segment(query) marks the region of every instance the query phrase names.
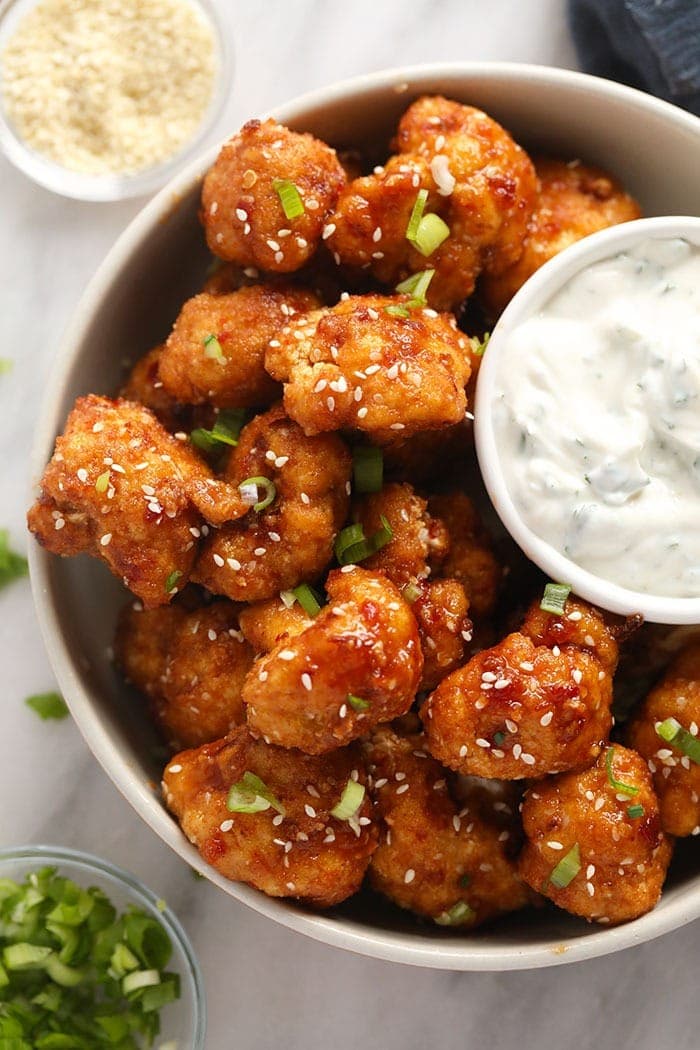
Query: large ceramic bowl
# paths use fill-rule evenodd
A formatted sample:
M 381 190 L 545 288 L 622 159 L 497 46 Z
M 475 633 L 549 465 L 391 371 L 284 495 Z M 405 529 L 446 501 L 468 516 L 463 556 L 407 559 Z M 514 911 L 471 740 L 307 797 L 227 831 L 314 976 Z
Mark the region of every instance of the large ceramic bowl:
M 111 668 L 108 653 L 123 592 L 101 563 L 87 558 L 60 560 L 32 545 L 31 563 L 35 601 L 50 659 L 74 717 L 101 765 L 144 820 L 185 860 L 231 896 L 291 928 L 335 946 L 394 961 L 457 970 L 530 968 L 589 958 L 640 943 L 700 916 L 700 856 L 680 857 L 658 909 L 631 924 L 602 930 L 548 909 L 529 915 L 516 915 L 480 932 L 460 934 L 437 930 L 361 896 L 329 914 L 316 914 L 295 903 L 270 899 L 250 888 L 226 881 L 204 864 L 162 805 L 157 788 L 161 767 L 153 754 L 157 743 L 152 726 Z M 580 158 L 611 168 L 640 201 L 646 214 L 700 214 L 700 120 L 633 90 L 571 72 L 523 65 L 463 64 L 397 69 L 333 86 L 276 109 L 274 117 L 295 129 L 309 131 L 337 146 L 386 143 L 400 113 L 418 94 L 437 92 L 483 108 L 502 123 L 527 147 Z M 61 350 L 40 415 L 33 464 L 37 480 L 75 398 L 87 392 L 112 392 L 121 380 L 125 353 L 135 358 L 164 338 L 182 301 L 200 287 L 208 260 L 197 215 L 200 180 L 217 155 L 214 149 L 180 174 L 143 210 L 117 242 L 86 291 Z

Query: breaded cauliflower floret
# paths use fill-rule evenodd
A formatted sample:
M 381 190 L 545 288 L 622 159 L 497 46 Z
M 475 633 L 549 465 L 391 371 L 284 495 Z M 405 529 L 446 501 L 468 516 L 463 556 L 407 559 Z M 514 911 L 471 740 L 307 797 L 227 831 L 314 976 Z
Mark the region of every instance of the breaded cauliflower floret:
M 387 726 L 375 731 L 365 753 L 371 775 L 370 785 L 383 826 L 379 845 L 370 862 L 369 879 L 372 886 L 401 907 L 449 927 L 475 926 L 500 914 L 523 907 L 531 896 L 517 875 L 514 860 L 518 844 L 514 821 L 505 822 L 502 813 L 485 820 L 483 807 L 453 798 L 445 771 L 427 752 L 424 738 L 421 734 L 399 737 Z
M 440 565 L 446 554 L 449 540 L 443 523 L 428 513 L 426 500 L 418 496 L 409 484 L 388 483 L 380 492 L 359 498 L 353 508 L 353 519 L 362 524 L 364 533 L 368 537 L 376 533 L 382 526 L 382 516 L 387 520 L 392 532 L 392 540 L 376 553 L 363 561 L 363 567 L 371 571 L 382 570 L 400 590 L 406 585 L 428 577 L 433 569 Z
M 125 400 L 136 402 L 151 410 L 167 430 L 172 431 L 189 429 L 188 410 L 166 391 L 160 376 L 159 367 L 163 351 L 163 344 L 153 348 L 135 362 L 119 392 L 119 397 Z
M 538 778 L 552 773 L 589 766 L 599 754 L 611 729 L 612 679 L 609 666 L 605 666 L 588 647 L 581 647 L 574 642 L 537 644 L 522 631 L 508 635 L 503 641 L 476 654 L 466 665 L 443 680 L 421 710 L 431 754 L 457 772 L 500 779 Z M 565 613 L 580 610 L 583 603 L 567 604 Z
M 572 646 L 589 651 L 611 676 L 615 673 L 619 658 L 619 648 L 618 637 L 625 633 L 625 628 L 613 625 L 613 617 L 571 594 L 567 599 L 564 613 L 560 615 L 543 610 L 539 600 L 533 602 L 528 609 L 520 629 L 521 633 L 532 639 L 536 646 L 545 646 L 551 649 L 557 646 L 563 648 Z
M 436 270 L 428 291 L 428 302 L 440 310 L 452 308 L 471 295 L 479 272 L 499 273 L 519 259 L 539 184 L 531 160 L 502 127 L 480 110 L 439 97 L 423 97 L 416 101 L 401 118 L 393 147 L 396 153 L 376 173 L 354 180 L 344 189 L 327 227 L 329 244 L 339 262 L 370 268 L 379 281 L 391 285 L 429 267 Z M 405 236 L 419 191 L 429 192 L 423 214 L 437 213 L 447 225 L 450 234 L 427 258 Z
M 434 689 L 443 678 L 460 666 L 464 657 L 465 647 L 472 639 L 472 622 L 468 615 L 469 603 L 462 584 L 455 579 L 438 579 L 430 581 L 423 581 L 417 585 L 418 596 L 410 604 L 418 625 L 424 659 L 423 673 L 419 689 L 423 692 Z
M 471 431 L 472 423 L 466 419 L 459 423 L 437 431 L 420 431 L 405 439 L 400 438 L 383 446 L 385 472 L 392 480 L 407 481 L 413 484 L 434 486 L 438 482 L 454 482 L 455 476 L 468 462 L 468 452 L 473 446 Z
M 617 745 L 602 755 L 594 766 L 581 773 L 565 773 L 536 784 L 527 791 L 521 811 L 526 842 L 519 861 L 519 874 L 530 886 L 569 912 L 600 923 L 617 924 L 639 917 L 657 904 L 673 850 L 661 829 L 658 804 L 645 763 L 637 753 Z M 614 785 L 613 780 L 626 784 L 624 792 Z
M 101 558 L 148 607 L 167 603 L 186 582 L 195 559 L 201 519 L 193 503 L 206 479 L 206 467 L 185 444 L 168 433 L 150 411 L 135 403 L 90 395 L 77 400 L 41 481 L 41 495 L 28 514 L 28 526 L 42 545 L 55 554 L 72 555 L 85 552 Z
M 494 555 L 491 542 L 472 501 L 461 490 L 431 497 L 428 504 L 430 511 L 442 520 L 449 533 L 449 550 L 441 568 L 442 575 L 459 580 L 463 585 L 469 599 L 471 616 L 478 622 L 490 616 L 496 604 L 503 575 L 502 569 Z
M 236 490 L 247 479 L 263 477 L 274 485 L 274 497 L 270 505 L 258 512 L 247 506 L 245 516 L 210 533 L 202 545 L 193 578 L 213 593 L 225 595 L 235 601 L 253 602 L 273 597 L 281 591 L 318 577 L 332 558 L 334 540 L 346 517 L 349 503 L 348 493 L 352 465 L 350 453 L 338 435 L 305 436 L 299 426 L 287 418 L 281 406 L 276 406 L 250 422 L 241 432 L 238 444 L 227 463 L 226 480 Z M 264 490 L 257 488 L 262 503 Z
M 627 741 L 645 759 L 653 777 L 654 787 L 659 798 L 662 827 L 669 834 L 680 837 L 700 834 L 700 765 L 676 744 L 667 741 L 657 733 L 657 727 L 668 719 L 674 719 L 691 737 L 696 738 L 700 724 L 700 644 L 696 642 L 686 647 L 671 663 L 661 680 L 635 712 L 627 728 Z
M 222 408 L 239 408 L 266 405 L 279 396 L 279 388 L 264 369 L 264 355 L 269 342 L 296 314 L 318 307 L 319 301 L 312 293 L 291 287 L 257 284 L 230 293 L 214 295 L 202 293 L 188 300 L 182 308 L 166 343 L 159 362 L 160 377 L 167 392 L 180 401 L 195 404 L 209 403 Z
M 294 319 L 287 332 L 275 339 L 266 354 L 266 368 L 273 377 L 283 382 L 285 410 L 309 435 L 349 427 L 370 433 L 380 442 L 428 429 L 439 429 L 463 420 L 467 404 L 464 389 L 469 377 L 468 338 L 457 330 L 453 317 L 415 308 L 406 317 L 389 312 L 402 298 L 370 295 L 349 297 L 333 307 L 315 311 Z
M 215 255 L 245 267 L 254 266 L 270 272 L 288 273 L 300 269 L 314 253 L 320 240 L 326 217 L 335 205 L 347 178 L 334 150 L 311 135 L 293 132 L 272 120 L 251 120 L 225 145 L 204 180 L 200 215 L 209 248 Z M 278 192 L 280 181 L 293 184 L 303 206 L 303 212 L 295 218 L 287 218 Z
M 527 279 L 541 266 L 559 252 L 587 235 L 617 224 L 639 218 L 641 214 L 639 206 L 610 174 L 594 166 L 541 157 L 534 162 L 541 186 L 536 206 L 529 223 L 522 254 L 516 263 L 501 273 L 485 275 L 480 287 L 481 298 L 489 313 L 496 318 Z
M 163 790 L 166 803 L 206 862 L 228 879 L 247 883 L 271 896 L 299 898 L 316 907 L 331 907 L 358 891 L 377 840 L 369 796 L 365 794 L 357 811 L 346 820 L 331 815 L 351 779 L 364 785 L 364 772 L 358 751 L 352 746 L 321 757 L 312 757 L 295 750 L 284 750 L 253 739 L 245 727 L 240 727 L 222 740 L 177 755 L 164 770 Z M 261 780 L 244 797 L 261 807 L 272 798 L 272 804 L 255 812 L 230 811 L 226 806 L 230 788 L 239 783 L 246 790 L 245 774 Z M 255 794 L 256 788 L 265 792 L 266 798 Z
M 269 652 L 281 643 L 291 640 L 312 624 L 313 620 L 296 600 L 293 604 L 286 604 L 279 596 L 245 606 L 241 611 L 239 617 L 241 631 L 256 654 Z
M 235 606 L 224 600 L 191 611 L 178 604 L 145 611 L 139 602 L 131 603 L 122 611 L 115 641 L 115 655 L 117 663 L 129 681 L 148 696 L 154 719 L 173 748 L 196 747 L 218 739 L 245 720 L 241 691 L 245 677 L 253 664 L 253 651 L 240 632 Z
M 397 589 L 385 576 L 372 574 L 354 565 L 330 573 L 325 586 L 330 600 L 307 629 L 259 659 L 247 678 L 243 691 L 248 723 L 254 733 L 284 747 L 297 747 L 311 754 L 320 754 L 343 746 L 366 733 L 371 727 L 404 714 L 410 708 L 419 685 L 423 663 L 416 620 Z

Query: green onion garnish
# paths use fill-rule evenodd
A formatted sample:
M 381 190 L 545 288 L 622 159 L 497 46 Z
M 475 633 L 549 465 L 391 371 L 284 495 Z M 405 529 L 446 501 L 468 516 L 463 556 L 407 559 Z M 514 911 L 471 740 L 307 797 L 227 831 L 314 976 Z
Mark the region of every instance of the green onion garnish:
M 59 693 L 54 691 L 40 694 L 36 694 L 29 697 L 25 700 L 25 704 L 39 715 L 42 720 L 60 720 L 68 716 L 69 713 L 67 705 Z
M 549 882 L 558 889 L 562 889 L 567 887 L 581 870 L 580 853 L 579 844 L 575 843 L 574 845 L 553 869 L 549 877 Z
M 405 601 L 412 605 L 421 595 L 421 589 L 414 583 L 407 583 L 402 590 L 402 595 Z
M 95 488 L 98 493 L 102 494 L 106 492 L 109 486 L 110 478 L 110 471 L 108 470 L 99 475 L 95 483 Z
M 400 304 L 391 304 L 391 305 L 384 307 L 384 311 L 392 316 L 396 316 L 404 318 L 410 318 L 410 311 L 406 305 Z
M 380 515 L 381 526 L 371 537 L 366 538 L 361 524 L 355 524 L 345 527 L 336 538 L 335 551 L 338 562 L 342 566 L 350 564 L 355 564 L 371 556 L 390 542 L 393 537 L 393 532 L 389 523 L 384 515 Z
M 675 718 L 670 717 L 655 726 L 655 730 L 658 736 L 685 754 L 694 763 L 700 765 L 700 740 L 683 727 Z
M 238 443 L 241 430 L 245 423 L 247 414 L 244 409 L 220 410 L 211 431 L 204 428 L 197 428 L 191 432 L 190 437 L 192 443 L 207 453 L 217 450 L 217 446 L 221 444 L 235 447 Z
M 347 702 L 356 712 L 364 712 L 370 709 L 371 705 L 369 701 L 349 693 L 347 697 Z
M 475 336 L 471 338 L 472 352 L 474 356 L 483 356 L 490 340 L 490 332 L 485 332 L 482 340 Z
M 502 731 L 497 731 L 493 736 L 493 742 L 499 747 L 504 743 L 506 734 Z
M 340 799 L 336 806 L 329 813 L 338 820 L 345 821 L 352 819 L 356 814 L 362 805 L 365 795 L 365 786 L 351 779 L 346 784 L 344 788 Z
M 561 615 L 564 611 L 566 601 L 571 591 L 571 587 L 564 584 L 550 582 L 546 584 L 540 606 L 543 611 Z
M 412 297 L 409 305 L 425 307 L 426 303 L 426 294 L 431 281 L 435 273 L 435 269 L 426 269 L 426 270 L 415 273 L 410 276 L 396 286 L 396 292 L 402 294 L 407 294 Z
M 178 580 L 182 577 L 183 573 L 179 570 L 173 570 L 167 577 L 165 585 L 165 590 L 166 594 L 170 594 L 175 591 Z
M 364 493 L 373 493 L 381 491 L 383 480 L 383 454 L 380 448 L 372 446 L 356 446 L 353 450 L 353 463 L 354 485 L 357 492 Z
M 628 816 L 632 819 L 636 819 L 641 818 L 644 814 L 644 807 L 640 804 L 635 804 L 628 807 L 627 812 Z
M 248 478 L 239 484 L 239 491 L 244 502 L 252 506 L 255 512 L 260 512 L 268 507 L 274 501 L 276 494 L 276 487 L 272 481 L 264 476 L 257 476 Z M 258 489 L 262 489 L 265 493 L 264 498 L 260 499 Z
M 311 587 L 306 584 L 301 584 L 291 592 L 302 608 L 311 618 L 315 617 L 320 611 L 321 605 L 316 595 Z
M 276 797 L 259 777 L 248 771 L 243 775 L 242 779 L 230 787 L 227 798 L 227 809 L 231 812 L 250 814 L 265 811 L 272 807 L 279 813 L 284 816 L 286 812 L 282 805 Z
M 10 549 L 8 531 L 0 528 L 0 590 L 15 580 L 28 575 L 28 565 L 27 560 Z
M 462 925 L 472 921 L 475 917 L 475 911 L 464 901 L 458 901 L 452 907 L 435 918 L 435 923 L 444 926 L 453 926 Z
M 225 359 L 221 345 L 216 335 L 209 334 L 203 339 L 204 353 L 206 357 L 216 360 L 220 363 L 224 363 Z
M 305 210 L 304 204 L 298 189 L 294 183 L 287 179 L 281 179 L 277 178 L 273 180 L 272 186 L 279 198 L 286 218 L 290 220 L 297 218 L 304 214 Z
M 637 795 L 640 789 L 638 786 L 616 779 L 613 772 L 614 747 L 609 747 L 606 752 L 605 762 L 607 777 L 610 784 L 614 789 L 626 795 L 632 796 Z
M 467 873 L 463 873 L 459 878 L 458 883 L 461 888 L 466 888 L 470 885 L 472 880 L 472 876 Z
M 413 245 L 423 256 L 428 257 L 450 236 L 450 228 L 438 214 L 432 213 L 426 215 L 421 219 L 416 237 Z
M 11 359 L 2 357 L 0 360 L 0 374 L 4 374 L 8 373 L 13 370 L 14 365 L 14 361 Z
M 410 242 L 414 242 L 418 231 L 428 197 L 428 190 L 424 188 L 419 190 L 415 201 L 412 210 L 406 230 L 406 239 Z

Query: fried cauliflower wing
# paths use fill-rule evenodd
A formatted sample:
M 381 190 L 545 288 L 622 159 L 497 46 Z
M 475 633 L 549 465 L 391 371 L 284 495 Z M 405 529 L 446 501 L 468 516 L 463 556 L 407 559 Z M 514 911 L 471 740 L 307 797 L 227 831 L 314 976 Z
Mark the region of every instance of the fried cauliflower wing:
M 366 536 L 374 535 L 382 527 L 382 517 L 386 519 L 392 531 L 392 538 L 389 543 L 363 562 L 363 567 L 371 571 L 383 571 L 400 590 L 406 585 L 428 577 L 443 561 L 448 549 L 449 537 L 442 522 L 428 513 L 427 501 L 416 494 L 409 484 L 388 483 L 380 492 L 365 496 L 355 502 L 353 509 L 353 519 L 360 523 Z
M 187 406 L 182 405 L 166 391 L 160 376 L 159 368 L 164 346 L 158 344 L 135 362 L 119 392 L 119 398 L 138 403 L 151 411 L 167 430 L 172 431 L 189 428 L 189 414 Z
M 339 819 L 330 812 L 337 806 L 350 779 L 364 785 L 365 776 L 358 750 L 350 747 L 316 758 L 295 750 L 284 750 L 253 739 L 246 728 L 241 726 L 224 739 L 177 755 L 165 768 L 162 787 L 166 803 L 180 823 L 183 831 L 207 862 L 228 879 L 247 883 L 271 896 L 298 898 L 318 908 L 331 907 L 355 893 L 360 887 L 377 838 L 369 797 L 366 793 L 357 812 L 349 819 Z M 226 801 L 231 787 L 241 783 L 248 773 L 262 781 L 262 789 L 274 798 L 274 804 L 255 812 L 229 811 Z
M 241 631 L 256 654 L 267 653 L 281 643 L 286 642 L 294 638 L 312 624 L 313 620 L 296 600 L 293 604 L 286 604 L 280 596 L 245 606 L 241 611 L 239 617 Z
M 449 674 L 460 666 L 464 658 L 465 646 L 473 639 L 472 622 L 468 615 L 469 602 L 462 584 L 455 579 L 438 579 L 430 581 L 424 581 L 417 585 L 418 596 L 410 604 L 418 625 L 424 659 L 423 672 L 419 689 L 421 693 L 432 690 Z
M 491 542 L 472 501 L 460 490 L 430 497 L 428 505 L 430 512 L 439 518 L 446 526 L 449 536 L 449 548 L 440 570 L 444 576 L 457 579 L 463 585 L 469 599 L 471 616 L 478 622 L 487 618 L 493 613 L 498 597 L 503 575 L 503 571 L 494 554 Z

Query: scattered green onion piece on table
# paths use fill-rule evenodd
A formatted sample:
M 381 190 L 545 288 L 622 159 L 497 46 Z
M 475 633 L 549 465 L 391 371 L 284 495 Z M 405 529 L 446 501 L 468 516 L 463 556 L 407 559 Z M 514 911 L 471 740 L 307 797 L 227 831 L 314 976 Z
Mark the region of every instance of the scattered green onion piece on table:
M 254 511 L 259 513 L 265 509 L 274 501 L 276 494 L 276 487 L 271 480 L 263 476 L 257 476 L 248 478 L 239 484 L 238 488 L 244 502 L 252 506 Z M 265 493 L 264 498 L 260 499 L 258 489 L 263 489 Z
M 370 709 L 371 705 L 369 701 L 353 694 L 348 694 L 347 698 L 347 702 L 353 710 L 360 712 L 364 712 Z
M 564 613 L 566 601 L 571 591 L 571 587 L 564 584 L 550 582 L 546 584 L 540 606 L 543 611 L 559 615 Z
M 434 919 L 435 923 L 442 926 L 456 926 L 466 924 L 474 919 L 475 913 L 466 901 L 459 901 L 454 905 Z
M 605 762 L 607 777 L 610 784 L 614 789 L 626 795 L 633 796 L 639 793 L 640 787 L 618 779 L 614 775 L 613 771 L 614 747 L 609 747 L 606 752 Z
M 374 446 L 356 446 L 353 450 L 353 463 L 354 487 L 358 493 L 373 493 L 380 492 L 383 484 L 383 455 L 382 450 Z
M 0 590 L 15 580 L 28 575 L 28 564 L 26 558 L 13 552 L 9 545 L 9 532 L 5 529 L 0 529 Z
M 110 471 L 108 470 L 99 475 L 95 483 L 95 489 L 99 494 L 103 494 L 108 490 L 110 479 Z
M 168 576 L 166 580 L 165 587 L 166 594 L 172 594 L 176 589 L 177 583 L 183 574 L 180 570 L 173 570 Z
M 396 292 L 400 294 L 406 294 L 412 296 L 411 306 L 426 306 L 426 293 L 436 270 L 432 268 L 414 273 L 396 286 Z
M 579 844 L 577 842 L 557 864 L 552 871 L 549 877 L 549 882 L 558 889 L 564 889 L 572 882 L 581 869 L 580 854 Z
M 305 210 L 304 203 L 297 187 L 291 180 L 278 178 L 273 180 L 273 187 L 279 198 L 286 218 L 292 220 L 299 217 L 304 214 Z
M 306 613 L 313 618 L 319 613 L 321 606 L 312 588 L 306 584 L 301 584 L 292 591 L 291 593 Z
M 420 189 L 416 197 L 406 230 L 406 238 L 409 242 L 413 242 L 418 232 L 419 224 L 420 224 L 428 197 L 428 189 Z
M 450 228 L 438 214 L 430 213 L 421 218 L 413 245 L 423 256 L 428 257 L 450 236 Z
M 345 821 L 352 819 L 356 814 L 362 805 L 365 795 L 365 786 L 351 779 L 346 784 L 339 801 L 334 808 L 330 810 L 330 814 L 338 820 Z
M 14 364 L 14 360 L 7 358 L 0 358 L 0 374 L 4 374 L 8 373 L 13 370 Z
M 205 356 L 221 363 L 225 362 L 225 359 L 220 342 L 215 334 L 209 334 L 203 339 L 204 352 Z
M 280 814 L 285 815 L 286 810 L 260 777 L 247 770 L 242 779 L 229 788 L 227 800 L 227 808 L 230 812 L 249 813 L 258 813 L 273 807 Z
M 482 340 L 477 337 L 472 337 L 471 342 L 473 356 L 482 357 L 486 350 L 490 339 L 490 332 L 485 332 Z
M 644 814 L 644 807 L 640 804 L 635 804 L 628 807 L 627 812 L 628 816 L 632 819 L 636 819 L 641 818 Z
M 402 590 L 402 595 L 405 601 L 412 605 L 421 596 L 421 590 L 415 583 L 407 583 Z
M 700 740 L 683 727 L 675 718 L 670 717 L 655 726 L 655 730 L 658 736 L 682 752 L 694 763 L 700 765 Z
M 25 700 L 25 704 L 37 713 L 42 720 L 60 720 L 68 716 L 69 712 L 67 705 L 59 693 L 55 691 L 32 695 Z

